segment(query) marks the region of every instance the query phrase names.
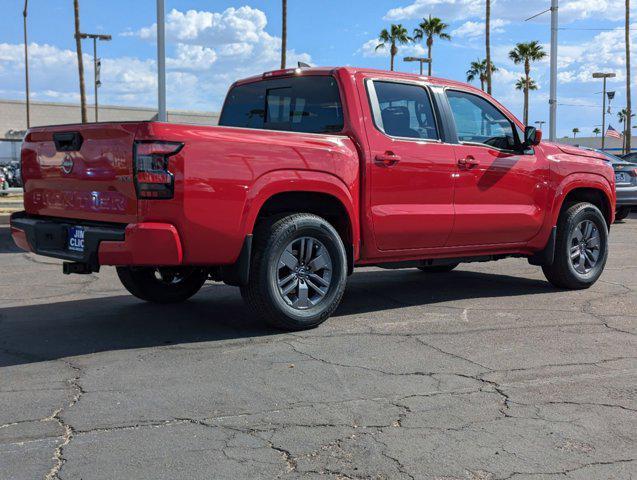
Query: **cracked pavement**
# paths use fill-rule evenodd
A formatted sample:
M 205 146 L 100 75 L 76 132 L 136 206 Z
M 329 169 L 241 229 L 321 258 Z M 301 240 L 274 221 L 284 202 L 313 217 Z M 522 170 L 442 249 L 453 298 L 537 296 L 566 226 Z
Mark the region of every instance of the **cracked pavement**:
M 316 330 L 292 334 L 265 329 L 245 308 L 236 289 L 212 282 L 188 303 L 171 307 L 146 304 L 126 294 L 111 267 L 90 276 L 63 276 L 59 261 L 22 253 L 12 246 L 7 227 L 0 230 L 0 479 L 230 479 L 283 478 L 488 480 L 511 479 L 637 479 L 637 258 L 633 255 L 637 232 L 637 215 L 611 229 L 611 253 L 605 274 L 590 291 L 556 291 L 545 282 L 540 270 L 521 259 L 464 265 L 451 274 L 427 275 L 414 270 L 360 269 L 350 279 L 343 303 L 333 318 Z

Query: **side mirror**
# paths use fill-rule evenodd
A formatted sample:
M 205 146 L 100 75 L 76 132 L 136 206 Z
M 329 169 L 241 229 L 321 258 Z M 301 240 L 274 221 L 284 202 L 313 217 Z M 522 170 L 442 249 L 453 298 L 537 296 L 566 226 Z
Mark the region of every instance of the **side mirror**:
M 532 126 L 526 126 L 524 133 L 524 142 L 525 146 L 534 146 L 539 144 L 542 138 L 542 134 L 541 130 L 539 130 Z

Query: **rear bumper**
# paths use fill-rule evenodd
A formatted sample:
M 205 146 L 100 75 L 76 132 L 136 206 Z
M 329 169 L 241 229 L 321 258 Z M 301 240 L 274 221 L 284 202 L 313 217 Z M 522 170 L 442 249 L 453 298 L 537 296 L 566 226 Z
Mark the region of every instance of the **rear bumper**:
M 633 187 L 618 187 L 616 190 L 616 202 L 618 206 L 637 206 L 637 186 Z
M 12 237 L 17 246 L 40 255 L 86 264 L 93 270 L 97 271 L 101 265 L 178 265 L 182 263 L 183 257 L 182 247 L 178 232 L 173 225 L 160 223 L 145 223 L 122 225 L 99 224 L 76 220 L 49 218 L 28 215 L 24 212 L 19 212 L 12 215 L 10 220 Z M 84 252 L 71 251 L 66 248 L 68 229 L 73 226 L 84 226 Z

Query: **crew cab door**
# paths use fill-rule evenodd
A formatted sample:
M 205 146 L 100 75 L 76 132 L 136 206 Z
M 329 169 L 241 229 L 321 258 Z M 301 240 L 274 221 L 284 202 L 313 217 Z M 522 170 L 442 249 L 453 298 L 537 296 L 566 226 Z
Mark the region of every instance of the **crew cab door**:
M 459 143 L 455 148 L 458 165 L 454 203 L 455 211 L 455 223 L 447 246 L 514 244 L 526 242 L 539 232 L 543 222 L 548 190 L 548 162 L 531 148 L 523 148 L 520 139 L 524 135 L 510 119 L 488 100 L 480 95 L 458 90 L 447 90 L 446 92 Z
M 453 146 L 441 141 L 440 129 L 429 89 L 418 83 L 405 83 L 392 80 L 377 80 L 367 79 L 366 86 L 374 125 L 368 126 L 368 138 L 372 162 L 370 177 L 370 195 L 371 217 L 376 245 L 379 251 L 390 251 L 441 247 L 445 245 L 453 227 L 453 176 L 457 169 Z

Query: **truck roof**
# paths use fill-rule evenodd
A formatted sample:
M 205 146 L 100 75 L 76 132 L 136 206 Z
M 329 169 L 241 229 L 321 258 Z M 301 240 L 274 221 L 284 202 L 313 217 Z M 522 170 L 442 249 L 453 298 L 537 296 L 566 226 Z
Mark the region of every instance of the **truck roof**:
M 324 75 L 332 74 L 338 71 L 343 71 L 349 74 L 358 74 L 358 73 L 410 80 L 419 79 L 434 85 L 445 86 L 461 86 L 466 89 L 481 91 L 469 83 L 446 79 L 437 77 L 392 71 L 377 69 L 345 66 L 339 67 L 314 67 L 292 68 L 276 70 L 238 80 L 233 84 L 236 85 L 254 82 L 267 78 L 273 78 L 287 76 L 297 73 Z

